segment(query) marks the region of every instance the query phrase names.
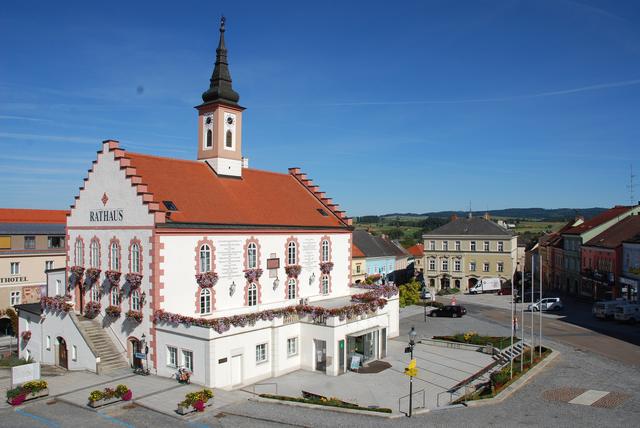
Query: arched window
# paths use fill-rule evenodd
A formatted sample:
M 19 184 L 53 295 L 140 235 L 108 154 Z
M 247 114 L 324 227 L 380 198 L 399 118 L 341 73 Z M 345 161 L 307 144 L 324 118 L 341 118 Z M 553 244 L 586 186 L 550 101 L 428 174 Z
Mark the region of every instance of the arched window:
M 80 266 L 84 266 L 84 245 L 82 240 L 78 239 L 77 238 L 75 245 L 75 265 Z
M 290 242 L 289 242 L 287 247 L 288 251 L 287 252 L 287 264 L 290 265 L 295 265 L 297 261 L 296 247 L 296 243 L 292 241 Z
M 203 244 L 200 248 L 200 273 L 209 272 L 211 269 L 211 250 L 208 244 Z
M 257 284 L 253 283 L 249 285 L 248 289 L 247 302 L 248 306 L 253 306 L 257 305 Z
M 138 311 L 140 310 L 140 295 L 138 290 L 135 290 L 131 292 L 130 302 L 131 304 L 131 310 Z
M 200 313 L 203 314 L 207 314 L 211 312 L 211 292 L 209 289 L 205 288 L 201 290 L 200 295 Z
M 96 240 L 92 240 L 90 244 L 90 266 L 93 268 L 98 268 L 100 267 L 100 263 L 99 242 Z
M 120 250 L 119 246 L 117 242 L 112 242 L 110 245 L 110 270 L 115 271 L 120 271 Z
M 321 247 L 322 249 L 322 255 L 321 253 L 322 262 L 329 262 L 329 241 L 327 240 L 323 240 L 322 243 Z
M 206 141 L 205 145 L 207 148 L 211 148 L 212 146 L 212 131 L 209 129 L 206 134 Z
M 225 143 L 227 148 L 232 148 L 232 134 L 231 130 L 227 130 L 226 133 L 226 141 Z
M 120 296 L 119 291 L 117 287 L 112 287 L 110 293 L 110 304 L 113 306 L 119 306 L 120 304 Z
M 248 245 L 247 250 L 247 265 L 248 269 L 256 269 L 257 267 L 257 245 L 253 242 Z
M 329 276 L 327 275 L 322 275 L 321 282 L 321 294 L 325 295 L 329 293 Z
M 99 302 L 100 300 L 100 287 L 98 283 L 97 282 L 93 284 L 91 288 L 91 301 L 95 302 Z
M 133 243 L 131 247 L 131 272 L 136 273 L 140 273 L 140 247 L 138 243 Z
M 291 300 L 292 299 L 296 299 L 296 279 L 292 278 L 291 277 L 288 281 L 287 288 L 287 298 Z

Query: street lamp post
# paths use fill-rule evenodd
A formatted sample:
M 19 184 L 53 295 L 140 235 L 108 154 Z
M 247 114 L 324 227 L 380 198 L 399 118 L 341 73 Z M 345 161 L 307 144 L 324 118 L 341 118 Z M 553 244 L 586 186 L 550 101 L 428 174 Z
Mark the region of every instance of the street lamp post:
M 141 349 L 144 353 L 145 351 L 145 366 L 146 370 L 143 370 L 143 373 L 148 373 L 148 352 L 146 340 L 146 335 L 143 333 L 141 336 Z
M 410 359 L 412 362 L 413 358 L 413 354 L 417 333 L 414 326 L 412 326 L 410 331 L 408 335 L 409 337 L 409 341 Z M 412 406 L 413 384 L 413 376 L 410 376 L 410 383 L 409 406 L 409 410 L 408 417 L 412 417 Z

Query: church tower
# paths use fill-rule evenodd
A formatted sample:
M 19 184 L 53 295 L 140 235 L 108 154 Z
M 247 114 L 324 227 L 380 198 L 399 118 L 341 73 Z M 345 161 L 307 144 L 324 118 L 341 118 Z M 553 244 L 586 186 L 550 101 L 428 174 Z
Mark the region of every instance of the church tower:
M 225 18 L 222 16 L 220 26 L 220 37 L 218 46 L 216 50 L 216 59 L 214 69 L 210 81 L 210 87 L 202 94 L 203 104 L 196 107 L 198 111 L 198 159 L 207 162 L 218 175 L 236 177 L 241 177 L 244 160 L 242 156 L 242 113 L 244 108 L 238 105 L 239 94 L 232 89 L 232 81 L 228 67 L 227 52 L 224 39 L 225 27 Z

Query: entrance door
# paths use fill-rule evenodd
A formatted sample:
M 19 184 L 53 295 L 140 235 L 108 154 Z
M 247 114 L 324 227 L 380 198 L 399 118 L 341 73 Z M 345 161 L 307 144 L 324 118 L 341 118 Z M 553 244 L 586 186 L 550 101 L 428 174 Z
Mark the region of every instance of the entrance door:
M 68 369 L 68 360 L 67 349 L 65 340 L 61 337 L 58 337 L 58 351 L 59 355 L 58 356 L 59 364 L 62 368 L 67 369 Z
M 384 328 L 381 331 L 380 337 L 381 347 L 381 352 L 380 357 L 384 359 L 387 355 L 387 337 L 386 333 L 388 329 Z
M 345 341 L 341 339 L 338 343 L 339 357 L 339 372 L 344 374 L 345 370 Z
M 129 352 L 129 358 L 130 366 L 135 369 L 136 368 L 142 368 L 142 359 L 136 357 L 136 353 L 141 353 L 142 351 L 141 346 L 141 342 L 134 338 L 129 340 L 128 348 Z
M 317 371 L 326 372 L 326 341 L 322 340 L 314 339 L 315 349 L 315 370 Z
M 231 385 L 237 385 L 242 384 L 242 355 L 236 355 L 231 357 Z

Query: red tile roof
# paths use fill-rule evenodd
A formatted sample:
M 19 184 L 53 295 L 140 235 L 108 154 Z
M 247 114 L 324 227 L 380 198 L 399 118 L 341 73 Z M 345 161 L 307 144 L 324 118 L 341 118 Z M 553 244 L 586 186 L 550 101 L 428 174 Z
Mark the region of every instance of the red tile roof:
M 424 244 L 419 243 L 407 248 L 408 252 L 414 256 L 419 257 L 425 256 L 424 255 Z
M 607 248 L 616 248 L 621 245 L 623 241 L 631 239 L 640 233 L 640 215 L 632 215 L 622 220 L 584 244 L 584 246 L 591 246 Z
M 352 258 L 356 258 L 356 257 L 360 258 L 364 258 L 365 256 L 365 255 L 356 245 L 352 243 Z
M 218 176 L 206 163 L 125 152 L 124 158 L 129 159 L 132 167 L 153 196 L 153 201 L 160 204 L 160 211 L 168 212 L 162 201 L 172 201 L 178 209 L 171 213 L 166 223 L 191 223 L 233 225 L 317 227 L 349 227 L 329 209 L 306 187 L 291 175 L 246 168 L 242 170 L 242 178 Z M 328 215 L 323 215 L 320 210 Z
M 626 214 L 633 207 L 629 206 L 614 206 L 614 207 L 594 217 L 575 227 L 569 229 L 563 232 L 564 234 L 575 235 L 579 235 L 586 232 L 607 222 L 618 217 Z
M 19 209 L 7 208 L 0 208 L 0 223 L 28 223 L 65 224 L 68 211 L 60 210 Z

